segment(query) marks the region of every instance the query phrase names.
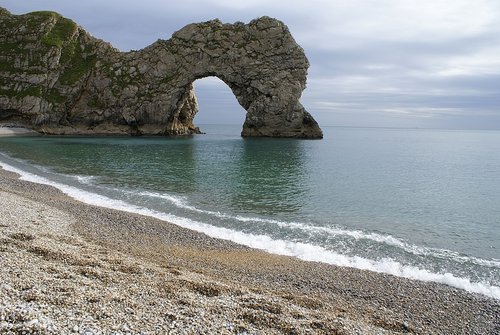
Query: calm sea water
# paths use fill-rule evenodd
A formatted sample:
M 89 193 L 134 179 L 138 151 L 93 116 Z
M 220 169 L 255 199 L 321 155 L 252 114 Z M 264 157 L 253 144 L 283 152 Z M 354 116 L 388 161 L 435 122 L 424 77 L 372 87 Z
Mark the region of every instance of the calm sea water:
M 350 128 L 324 128 L 325 140 L 245 139 L 239 137 L 240 126 L 203 126 L 206 135 L 182 138 L 0 137 L 0 163 L 4 168 L 20 172 L 26 179 L 54 185 L 74 197 L 87 202 L 158 217 L 209 234 L 273 252 L 312 260 L 394 274 L 399 276 L 443 283 L 500 299 L 500 132 Z

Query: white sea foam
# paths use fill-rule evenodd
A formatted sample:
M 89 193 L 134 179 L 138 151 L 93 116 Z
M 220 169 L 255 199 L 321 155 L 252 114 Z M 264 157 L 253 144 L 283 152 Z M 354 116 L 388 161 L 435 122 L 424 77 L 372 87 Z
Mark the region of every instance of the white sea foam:
M 52 181 L 46 178 L 29 173 L 0 161 L 1 168 L 20 174 L 21 179 L 53 186 L 70 196 L 85 203 L 149 216 L 174 223 L 180 226 L 202 232 L 212 237 L 230 240 L 253 248 L 265 250 L 269 252 L 284 255 L 293 256 L 306 261 L 314 261 L 390 274 L 401 277 L 425 281 L 429 281 L 446 284 L 450 286 L 485 295 L 500 300 L 500 288 L 486 283 L 472 282 L 467 278 L 458 277 L 450 273 L 435 273 L 417 267 L 405 265 L 391 259 L 372 260 L 361 257 L 342 255 L 322 247 L 310 244 L 274 239 L 268 236 L 245 233 L 221 227 L 217 227 L 193 220 L 132 205 L 125 202 L 82 190 L 77 188 Z
M 283 228 L 298 229 L 307 233 L 326 234 L 331 237 L 340 236 L 347 236 L 356 240 L 369 240 L 399 248 L 407 252 L 415 255 L 428 256 L 464 263 L 471 263 L 486 267 L 500 268 L 500 260 L 487 260 L 475 257 L 466 256 L 450 250 L 426 247 L 413 245 L 390 235 L 384 235 L 376 233 L 369 233 L 357 230 L 348 230 L 333 226 L 328 227 L 316 226 L 310 223 L 290 222 L 254 217 L 246 217 L 237 215 L 233 215 L 212 211 L 200 209 L 188 204 L 185 198 L 162 193 L 146 191 L 138 193 L 130 192 L 139 195 L 163 199 L 168 201 L 178 207 L 192 211 L 217 217 L 223 219 L 227 219 L 236 220 L 242 222 L 255 222 L 273 224 Z M 122 190 L 115 189 L 117 192 Z
M 74 175 L 71 177 L 73 177 L 80 183 L 86 185 L 93 185 L 95 180 L 98 178 L 95 176 L 89 175 L 91 176 L 85 175 Z
M 498 268 L 500 268 L 500 260 L 487 260 L 475 257 L 462 255 L 454 251 L 443 249 L 425 247 L 413 245 L 389 235 L 383 235 L 375 233 L 368 233 L 356 230 L 348 230 L 335 227 L 322 227 L 291 222 L 293 223 L 283 223 L 284 226 L 293 227 L 306 231 L 311 231 L 319 233 L 325 233 L 331 236 L 348 236 L 357 240 L 369 240 L 393 246 L 415 255 L 429 256 L 464 263 L 468 262 L 483 266 Z

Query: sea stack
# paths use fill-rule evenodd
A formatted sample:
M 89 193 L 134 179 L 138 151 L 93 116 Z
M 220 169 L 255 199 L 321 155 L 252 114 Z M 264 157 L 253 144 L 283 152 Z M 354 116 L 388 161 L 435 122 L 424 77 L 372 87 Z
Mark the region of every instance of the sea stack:
M 263 17 L 247 23 L 224 24 L 217 20 L 188 25 L 175 33 L 167 40 L 160 40 L 139 51 L 121 52 L 108 43 L 93 37 L 71 20 L 53 12 L 35 12 L 22 15 L 13 15 L 0 7 L 0 121 L 27 127 L 46 134 L 85 134 L 186 135 L 200 132 L 192 122 L 198 109 L 192 83 L 197 79 L 215 75 L 229 86 L 240 104 L 247 112 L 242 132 L 243 137 L 265 136 L 270 137 L 323 138 L 322 132 L 316 121 L 304 108 L 299 101 L 306 84 L 307 71 L 309 64 L 302 48 L 296 43 L 285 24 L 273 18 Z

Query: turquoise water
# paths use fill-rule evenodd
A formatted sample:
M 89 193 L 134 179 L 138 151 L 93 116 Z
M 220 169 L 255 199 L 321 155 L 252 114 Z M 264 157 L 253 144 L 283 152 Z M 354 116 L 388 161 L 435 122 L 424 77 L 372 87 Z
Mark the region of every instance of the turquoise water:
M 316 141 L 281 139 L 244 139 L 239 137 L 240 126 L 203 126 L 206 135 L 181 138 L 0 137 L 0 161 L 5 168 L 17 170 L 28 179 L 52 184 L 81 200 L 167 219 L 183 226 L 273 252 L 297 256 L 301 258 L 395 274 L 399 276 L 441 282 L 500 299 L 500 131 L 460 131 L 364 128 L 324 128 L 325 139 Z

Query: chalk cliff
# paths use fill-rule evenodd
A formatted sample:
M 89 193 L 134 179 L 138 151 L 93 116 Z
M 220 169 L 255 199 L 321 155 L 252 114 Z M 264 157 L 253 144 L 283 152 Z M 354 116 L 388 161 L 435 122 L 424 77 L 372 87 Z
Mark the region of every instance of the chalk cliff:
M 281 21 L 267 17 L 259 18 L 248 23 L 223 24 L 218 20 L 188 25 L 172 35 L 169 40 L 160 40 L 139 51 L 121 52 L 102 40 L 96 39 L 72 21 L 53 12 L 35 12 L 22 15 L 13 15 L 0 7 L 0 121 L 24 125 L 46 134 L 111 134 L 186 135 L 200 132 L 192 122 L 198 110 L 192 83 L 197 79 L 215 75 L 229 86 L 240 104 L 247 112 L 241 136 L 256 136 L 322 138 L 322 132 L 317 123 L 298 101 L 306 84 L 306 77 L 309 64 L 302 48 L 295 42 L 288 29 Z

